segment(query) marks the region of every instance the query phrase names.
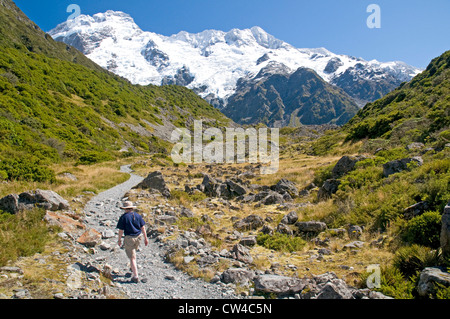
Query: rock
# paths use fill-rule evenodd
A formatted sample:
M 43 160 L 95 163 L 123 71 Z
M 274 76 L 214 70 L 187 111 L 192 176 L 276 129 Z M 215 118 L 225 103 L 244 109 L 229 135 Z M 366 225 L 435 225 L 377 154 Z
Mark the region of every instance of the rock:
M 422 201 L 407 207 L 408 208 L 404 209 L 403 214 L 405 219 L 411 219 L 422 214 L 427 210 L 429 209 L 429 205 L 427 201 Z
M 78 238 L 77 242 L 87 247 L 94 247 L 101 242 L 102 238 L 102 234 L 94 229 L 90 228 L 92 229 L 89 229 L 85 232 Z
M 293 231 L 287 224 L 281 223 L 279 224 L 278 225 L 276 231 L 281 234 L 285 234 L 286 235 L 291 236 L 293 235 Z
M 105 242 L 101 242 L 99 246 L 100 249 L 105 251 L 111 249 L 111 245 L 110 244 Z
M 34 191 L 24 192 L 19 195 L 15 194 L 11 194 L 4 197 L 0 200 L 0 210 L 2 210 L 9 213 L 14 214 L 22 210 L 29 210 L 35 207 L 39 207 L 48 210 L 53 211 L 62 210 L 66 210 L 70 208 L 69 203 L 63 198 L 59 195 L 53 191 L 36 189 L 38 190 Z
M 264 234 L 268 234 L 271 235 L 273 234 L 273 230 L 270 226 L 266 225 L 264 225 L 260 231 Z
M 44 219 L 49 225 L 61 227 L 63 231 L 71 234 L 75 234 L 82 231 L 86 229 L 85 225 L 79 221 L 66 214 L 58 212 L 47 211 Z
M 247 236 L 249 237 L 244 237 L 240 240 L 239 244 L 243 245 L 244 246 L 255 246 L 257 244 L 256 237 L 254 236 Z
M 435 267 L 428 267 L 423 269 L 420 275 L 419 281 L 417 286 L 417 290 L 420 296 L 425 297 L 425 296 L 434 295 L 436 291 L 436 285 L 437 283 L 446 287 L 450 287 L 450 273 L 446 272 L 439 268 Z
M 301 292 L 305 286 L 304 281 L 298 278 L 277 275 L 267 274 L 255 276 L 254 283 L 255 287 L 255 291 L 266 293 L 273 293 L 279 295 L 286 295 L 295 294 Z
M 64 179 L 72 181 L 78 181 L 77 177 L 74 175 L 70 173 L 66 172 L 67 173 L 58 174 L 60 175 L 56 176 L 62 179 Z
M 391 161 L 383 165 L 383 177 L 387 177 L 391 175 L 408 169 L 408 164 L 414 163 L 419 166 L 423 165 L 423 161 L 421 157 L 417 156 L 418 157 L 404 158 L 405 159 Z
M 343 156 L 337 163 L 334 167 L 332 171 L 332 177 L 335 179 L 339 178 L 351 171 L 353 170 L 357 162 L 367 158 L 364 156 Z
M 352 290 L 348 288 L 348 287 L 344 281 L 340 279 L 336 279 L 331 282 L 326 283 L 321 289 L 319 294 L 317 295 L 315 299 L 353 299 L 353 295 Z
M 178 218 L 174 216 L 168 215 L 163 215 L 159 216 L 156 216 L 155 219 L 155 224 L 164 226 L 165 225 L 170 225 L 176 223 L 178 220 Z
M 166 185 L 166 183 L 163 176 L 161 172 L 157 171 L 150 173 L 142 182 L 135 187 L 136 188 L 148 189 L 155 190 L 159 191 L 162 195 L 166 197 L 170 197 L 171 195 L 169 188 Z
M 289 225 L 291 225 L 295 224 L 296 221 L 297 223 L 298 217 L 298 216 L 296 212 L 294 211 L 286 215 L 282 218 L 281 223 Z
M 347 230 L 348 235 L 350 239 L 359 239 L 361 236 L 363 231 L 361 227 L 356 225 L 350 225 Z
M 272 186 L 271 189 L 276 192 L 282 194 L 287 193 L 293 198 L 298 196 L 299 194 L 298 190 L 293 182 L 290 181 L 286 179 L 281 179 L 277 184 Z
M 318 253 L 321 255 L 330 255 L 332 254 L 331 250 L 324 248 L 320 248 L 319 250 L 318 248 Z
M 4 267 L 0 267 L 0 272 L 15 273 L 23 274 L 24 273 L 22 269 L 18 267 L 12 266 L 2 266 Z
M 307 233 L 319 233 L 326 230 L 327 229 L 327 225 L 325 223 L 317 221 L 309 221 L 305 222 L 297 222 L 295 225 L 298 229 L 300 232 Z
M 246 230 L 254 230 L 259 228 L 263 226 L 264 222 L 263 218 L 257 215 L 250 215 L 237 222 L 233 225 L 236 229 L 241 231 Z
M 235 197 L 245 195 L 247 192 L 246 188 L 243 186 L 237 183 L 227 179 L 226 184 L 228 187 L 232 197 Z
M 363 247 L 364 246 L 364 242 L 362 241 L 354 241 L 352 242 L 347 244 L 343 246 L 344 251 L 346 249 L 358 249 Z
M 106 239 L 115 237 L 115 234 L 113 230 L 107 229 L 109 230 L 102 231 L 102 239 Z
M 443 254 L 450 256 L 450 200 L 444 209 L 444 211 L 442 217 L 442 222 L 440 238 L 440 242 Z
M 195 258 L 191 256 L 185 256 L 183 260 L 185 264 L 188 264 L 194 260 Z
M 180 216 L 183 217 L 191 218 L 194 217 L 194 213 L 189 209 L 185 207 L 182 207 L 181 209 Z
M 329 179 L 324 182 L 324 184 L 319 188 L 318 195 L 318 200 L 325 200 L 331 197 L 333 195 L 332 194 L 336 193 L 340 184 L 340 181 L 335 179 Z
M 253 271 L 245 268 L 230 268 L 223 272 L 220 278 L 221 281 L 227 284 L 230 283 L 244 285 L 248 285 L 253 279 L 255 275 Z
M 425 147 L 426 146 L 422 143 L 418 142 L 414 142 L 406 146 L 406 150 L 410 151 L 419 150 Z
M 253 258 L 251 257 L 250 252 L 246 247 L 240 244 L 235 244 L 230 252 L 232 257 L 233 258 L 240 261 L 245 263 L 250 264 L 253 262 Z

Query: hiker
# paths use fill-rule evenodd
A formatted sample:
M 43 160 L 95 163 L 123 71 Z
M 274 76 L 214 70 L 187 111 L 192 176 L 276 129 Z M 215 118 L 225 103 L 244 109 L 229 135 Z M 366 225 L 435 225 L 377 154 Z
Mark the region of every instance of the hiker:
M 122 236 L 125 235 L 124 242 L 124 248 L 127 255 L 130 260 L 131 270 L 133 274 L 131 280 L 133 282 L 138 283 L 139 281 L 136 256 L 136 252 L 139 247 L 142 237 L 144 237 L 144 242 L 146 247 L 148 244 L 148 240 L 145 228 L 145 222 L 140 214 L 139 214 L 134 211 L 136 207 L 131 201 L 127 201 L 123 203 L 123 207 L 119 207 L 126 211 L 120 218 L 118 222 L 117 227 L 119 230 L 118 246 L 122 246 Z

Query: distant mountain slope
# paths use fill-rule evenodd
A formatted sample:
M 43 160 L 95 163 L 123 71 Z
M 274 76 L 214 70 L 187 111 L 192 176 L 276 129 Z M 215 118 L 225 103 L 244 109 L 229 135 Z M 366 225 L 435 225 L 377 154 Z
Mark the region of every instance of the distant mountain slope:
M 239 81 L 237 88 L 237 93 L 230 97 L 228 105 L 221 109 L 223 113 L 237 122 L 244 124 L 256 124 L 262 122 L 271 126 L 277 127 L 305 125 L 319 124 L 344 124 L 355 115 L 359 109 L 355 102 L 341 89 L 326 82 L 311 69 L 299 68 L 295 73 L 283 72 L 282 66 L 272 65 L 262 69 L 258 75 L 247 81 Z
M 361 107 L 368 101 L 374 101 L 394 89 L 404 81 L 408 81 L 421 71 L 402 62 L 392 62 L 382 63 L 375 60 L 369 61 L 345 55 L 337 55 L 323 48 L 313 49 L 299 49 L 269 34 L 259 27 L 242 30 L 234 29 L 228 32 L 208 30 L 195 34 L 188 33 L 183 31 L 169 37 L 150 32 L 143 32 L 128 13 L 109 11 L 91 16 L 82 15 L 73 20 L 64 22 L 49 32 L 54 39 L 73 45 L 101 66 L 128 79 L 133 83 L 146 84 L 179 84 L 195 90 L 199 95 L 215 106 L 221 109 L 231 103 L 230 96 L 241 95 L 239 81 L 253 78 L 264 68 L 274 63 L 283 65 L 289 74 L 294 74 L 300 67 L 312 69 L 325 81 L 341 88 Z
M 441 139 L 441 142 L 450 142 L 450 50 L 440 56 L 432 60 L 425 71 L 381 99 L 367 105 L 346 125 L 345 130 L 349 132 L 349 138 L 353 139 L 372 138 L 384 138 L 394 140 L 421 141 Z
M 231 121 L 189 89 L 178 86 L 148 86 L 132 85 L 127 80 L 102 69 L 87 59 L 75 49 L 56 42 L 41 31 L 9 0 L 0 0 L 0 19 L 1 23 L 0 50 L 0 179 L 17 179 L 47 180 L 52 178 L 48 171 L 39 169 L 52 163 L 68 160 L 90 163 L 119 157 L 131 153 L 169 153 L 168 142 L 171 132 L 176 127 L 190 127 L 195 119 L 203 119 L 206 126 L 228 125 Z M 25 45 L 22 39 L 29 39 Z

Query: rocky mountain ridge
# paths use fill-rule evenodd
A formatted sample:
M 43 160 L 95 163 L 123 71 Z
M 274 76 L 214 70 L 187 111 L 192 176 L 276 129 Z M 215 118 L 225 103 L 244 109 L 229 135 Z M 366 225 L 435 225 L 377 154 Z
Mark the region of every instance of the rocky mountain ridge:
M 420 72 L 421 70 L 401 62 L 388 62 L 368 61 L 350 56 L 334 54 L 324 48 L 308 49 L 298 49 L 283 41 L 276 38 L 257 26 L 245 30 L 233 29 L 228 32 L 213 30 L 208 30 L 195 34 L 183 31 L 171 36 L 165 36 L 141 30 L 130 15 L 122 12 L 109 11 L 91 16 L 82 15 L 73 20 L 62 23 L 48 33 L 55 39 L 74 46 L 99 65 L 137 84 L 175 84 L 185 86 L 194 90 L 207 101 L 220 109 L 228 105 L 235 106 L 229 98 L 235 94 L 241 94 L 238 82 L 253 78 L 264 68 L 274 62 L 283 66 L 283 71 L 293 74 L 301 67 L 312 69 L 326 82 L 342 88 L 360 108 L 367 102 L 381 97 Z

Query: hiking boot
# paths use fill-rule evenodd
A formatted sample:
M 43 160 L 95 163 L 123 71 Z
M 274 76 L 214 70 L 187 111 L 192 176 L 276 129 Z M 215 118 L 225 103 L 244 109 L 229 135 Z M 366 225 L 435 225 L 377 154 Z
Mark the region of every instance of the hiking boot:
M 137 277 L 133 277 L 132 276 L 131 281 L 135 283 L 139 283 L 139 279 Z

